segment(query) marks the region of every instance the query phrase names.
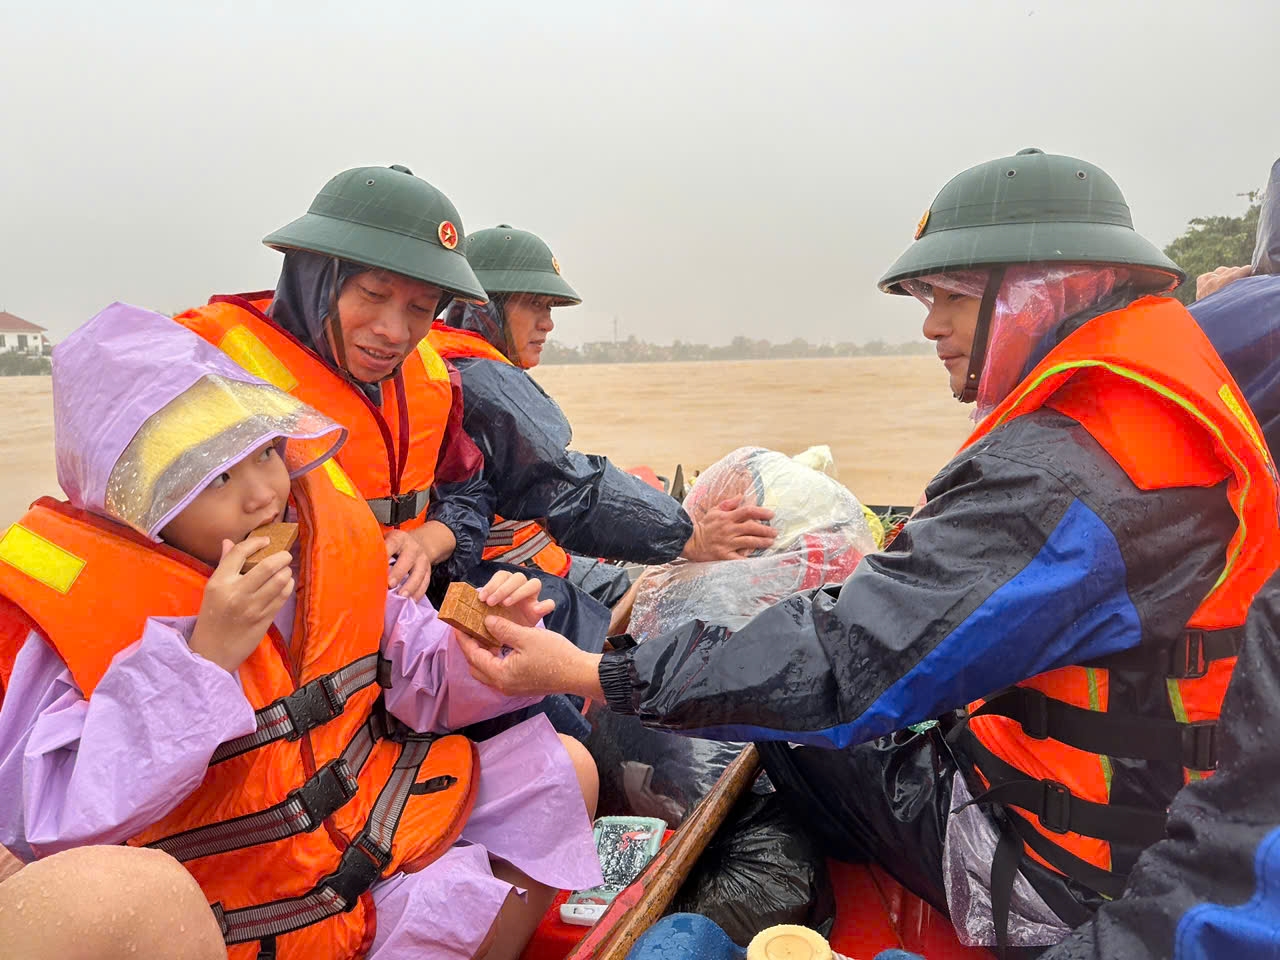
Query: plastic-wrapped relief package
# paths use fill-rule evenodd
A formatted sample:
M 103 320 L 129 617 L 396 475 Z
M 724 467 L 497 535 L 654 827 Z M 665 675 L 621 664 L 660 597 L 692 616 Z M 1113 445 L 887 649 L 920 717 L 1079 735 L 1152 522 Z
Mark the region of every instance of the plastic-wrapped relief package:
M 795 592 L 844 581 L 864 554 L 876 550 L 876 540 L 864 509 L 855 496 L 829 474 L 835 470 L 828 451 L 816 447 L 795 458 L 762 448 L 744 447 L 730 453 L 701 474 L 683 504 L 694 521 L 721 502 L 741 496 L 745 502 L 766 506 L 776 512 L 771 524 L 780 533 L 772 546 L 742 560 L 711 562 L 678 561 L 649 569 L 641 581 L 630 622 L 630 633 L 638 642 L 694 619 L 738 629 L 760 611 Z

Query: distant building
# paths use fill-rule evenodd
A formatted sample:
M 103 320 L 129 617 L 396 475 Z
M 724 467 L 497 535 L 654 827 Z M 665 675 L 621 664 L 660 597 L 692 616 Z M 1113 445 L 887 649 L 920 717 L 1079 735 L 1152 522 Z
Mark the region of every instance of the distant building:
M 0 352 L 18 352 L 38 357 L 50 352 L 51 346 L 45 335 L 47 329 L 0 310 Z

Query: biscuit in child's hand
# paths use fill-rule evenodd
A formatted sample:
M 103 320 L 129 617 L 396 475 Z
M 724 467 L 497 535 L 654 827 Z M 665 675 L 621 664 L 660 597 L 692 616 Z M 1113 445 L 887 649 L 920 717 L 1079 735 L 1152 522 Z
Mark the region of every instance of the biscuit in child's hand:
M 494 647 L 502 647 L 501 643 L 489 633 L 484 624 L 485 616 L 494 616 L 523 625 L 517 613 L 512 609 L 499 606 L 490 606 L 479 599 L 477 589 L 464 582 L 456 581 L 450 584 L 438 613 L 439 619 L 485 644 Z
M 271 555 L 283 551 L 288 551 L 297 540 L 298 528 L 296 523 L 278 522 L 263 525 L 250 533 L 248 539 L 265 536 L 271 539 L 270 543 L 247 558 L 242 567 L 242 572 L 247 572 Z

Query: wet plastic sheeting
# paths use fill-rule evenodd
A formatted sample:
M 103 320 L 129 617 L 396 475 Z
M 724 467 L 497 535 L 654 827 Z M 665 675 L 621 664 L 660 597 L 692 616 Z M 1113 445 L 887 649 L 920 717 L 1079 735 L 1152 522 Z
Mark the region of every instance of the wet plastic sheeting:
M 737 629 L 761 611 L 796 592 L 845 581 L 863 555 L 877 548 L 873 534 L 859 500 L 835 479 L 779 452 L 746 446 L 732 452 L 702 473 L 685 499 L 685 508 L 694 520 L 726 499 L 738 497 L 776 511 L 771 524 L 779 533 L 774 545 L 745 559 L 702 563 L 679 561 L 651 569 L 642 577 L 631 618 L 630 632 L 639 642 L 696 620 Z
M 674 829 L 715 784 L 721 774 L 742 749 L 743 744 L 699 739 L 645 727 L 637 717 L 617 714 L 601 704 L 592 704 L 586 715 L 592 729 L 585 741 L 597 764 L 600 780 L 599 815 L 631 815 L 659 817 Z

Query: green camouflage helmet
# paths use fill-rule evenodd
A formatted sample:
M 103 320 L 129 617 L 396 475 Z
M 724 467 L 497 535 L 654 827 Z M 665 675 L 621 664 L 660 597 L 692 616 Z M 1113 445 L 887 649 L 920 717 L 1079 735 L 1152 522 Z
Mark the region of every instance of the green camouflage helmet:
M 282 252 L 293 249 L 310 251 L 377 268 L 429 283 L 459 298 L 482 303 L 488 299 L 461 249 L 465 239 L 458 211 L 444 194 L 403 166 L 352 168 L 333 177 L 314 199 L 305 215 L 267 236 L 263 243 Z
M 960 173 L 944 186 L 918 225 L 915 241 L 879 280 L 880 289 L 903 295 L 902 280 L 934 274 L 995 266 L 1039 262 L 1112 264 L 1137 268 L 1150 275 L 1150 288 L 1170 289 L 1185 278 L 1183 271 L 1134 229 L 1129 208 L 1117 184 L 1102 169 L 1078 159 L 1027 148 L 1014 155 L 980 164 Z
M 490 296 L 520 293 L 542 295 L 551 298 L 553 306 L 568 306 L 581 304 L 581 296 L 561 277 L 559 264 L 547 244 L 535 234 L 502 224 L 494 228 L 480 230 L 468 237 L 465 245 L 466 255 L 481 284 Z

